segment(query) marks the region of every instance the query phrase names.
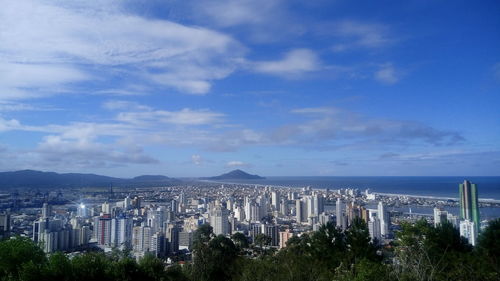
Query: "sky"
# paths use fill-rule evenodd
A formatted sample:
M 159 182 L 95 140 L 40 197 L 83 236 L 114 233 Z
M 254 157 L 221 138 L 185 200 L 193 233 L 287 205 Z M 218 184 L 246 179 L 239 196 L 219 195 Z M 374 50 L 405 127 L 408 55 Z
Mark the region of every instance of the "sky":
M 218 0 L 30 1 L 0 0 L 0 171 L 31 169 L 47 171 L 93 173 L 130 178 L 142 174 L 160 174 L 175 177 L 211 176 L 236 169 L 267 176 L 500 176 L 500 1 L 378 1 Z

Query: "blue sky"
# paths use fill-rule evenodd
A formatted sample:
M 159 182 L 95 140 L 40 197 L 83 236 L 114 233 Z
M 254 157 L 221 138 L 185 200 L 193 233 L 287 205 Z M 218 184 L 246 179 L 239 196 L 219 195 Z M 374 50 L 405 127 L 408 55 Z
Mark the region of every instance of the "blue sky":
M 178 177 L 215 175 L 236 168 L 266 176 L 439 175 L 500 175 L 500 4 L 496 1 L 350 1 L 243 0 L 87 1 L 0 1 L 0 171 L 31 169 L 62 172 L 87 172 L 124 177 L 146 174 L 161 174 Z

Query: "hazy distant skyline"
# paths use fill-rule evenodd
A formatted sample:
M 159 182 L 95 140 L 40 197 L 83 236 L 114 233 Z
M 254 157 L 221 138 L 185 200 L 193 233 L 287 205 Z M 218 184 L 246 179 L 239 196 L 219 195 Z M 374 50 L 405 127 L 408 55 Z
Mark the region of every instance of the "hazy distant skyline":
M 180 0 L 152 1 L 0 1 L 0 171 L 30 169 L 61 172 L 85 172 L 124 177 L 146 174 L 160 174 L 176 177 L 216 175 L 236 168 L 264 176 L 324 175 L 333 176 L 368 175 L 500 175 L 500 21 L 498 0 L 461 3 L 445 1 L 375 1 L 218 0 L 202 1 Z

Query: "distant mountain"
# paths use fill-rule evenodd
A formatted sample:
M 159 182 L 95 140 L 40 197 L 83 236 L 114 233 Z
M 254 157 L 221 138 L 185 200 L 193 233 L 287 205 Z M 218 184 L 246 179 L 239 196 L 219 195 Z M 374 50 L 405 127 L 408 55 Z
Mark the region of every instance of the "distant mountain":
M 60 188 L 71 187 L 75 188 L 82 187 L 98 187 L 121 186 L 150 186 L 169 185 L 178 182 L 178 180 L 166 177 L 167 176 L 149 175 L 139 176 L 132 179 L 117 178 L 93 174 L 67 173 L 61 174 L 53 172 L 46 172 L 31 170 L 20 170 L 22 171 L 4 172 L 0 172 L 0 188 L 17 188 L 21 187 L 30 188 L 40 188 L 53 187 Z
M 264 179 L 266 178 L 256 175 L 249 174 L 241 170 L 237 169 L 221 175 L 212 177 L 203 178 L 201 179 L 216 180 L 236 180 L 255 179 Z

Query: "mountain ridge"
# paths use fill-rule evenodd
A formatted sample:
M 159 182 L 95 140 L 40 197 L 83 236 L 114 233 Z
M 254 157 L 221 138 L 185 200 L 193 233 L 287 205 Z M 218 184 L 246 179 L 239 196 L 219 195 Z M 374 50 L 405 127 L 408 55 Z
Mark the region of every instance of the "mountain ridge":
M 22 187 L 27 188 L 36 188 L 53 187 L 68 188 L 91 187 L 123 186 L 127 185 L 148 185 L 152 186 L 159 185 L 168 185 L 179 181 L 179 180 L 160 175 L 143 175 L 132 178 L 120 178 L 100 175 L 89 173 L 61 173 L 32 170 L 25 170 L 12 171 L 4 172 L 0 172 L 0 188 L 18 188 Z
M 255 175 L 249 174 L 239 169 L 237 169 L 231 171 L 227 173 L 222 174 L 218 176 L 208 177 L 201 178 L 201 179 L 210 180 L 231 180 L 260 179 L 265 179 L 265 177 L 262 177 L 258 175 Z

